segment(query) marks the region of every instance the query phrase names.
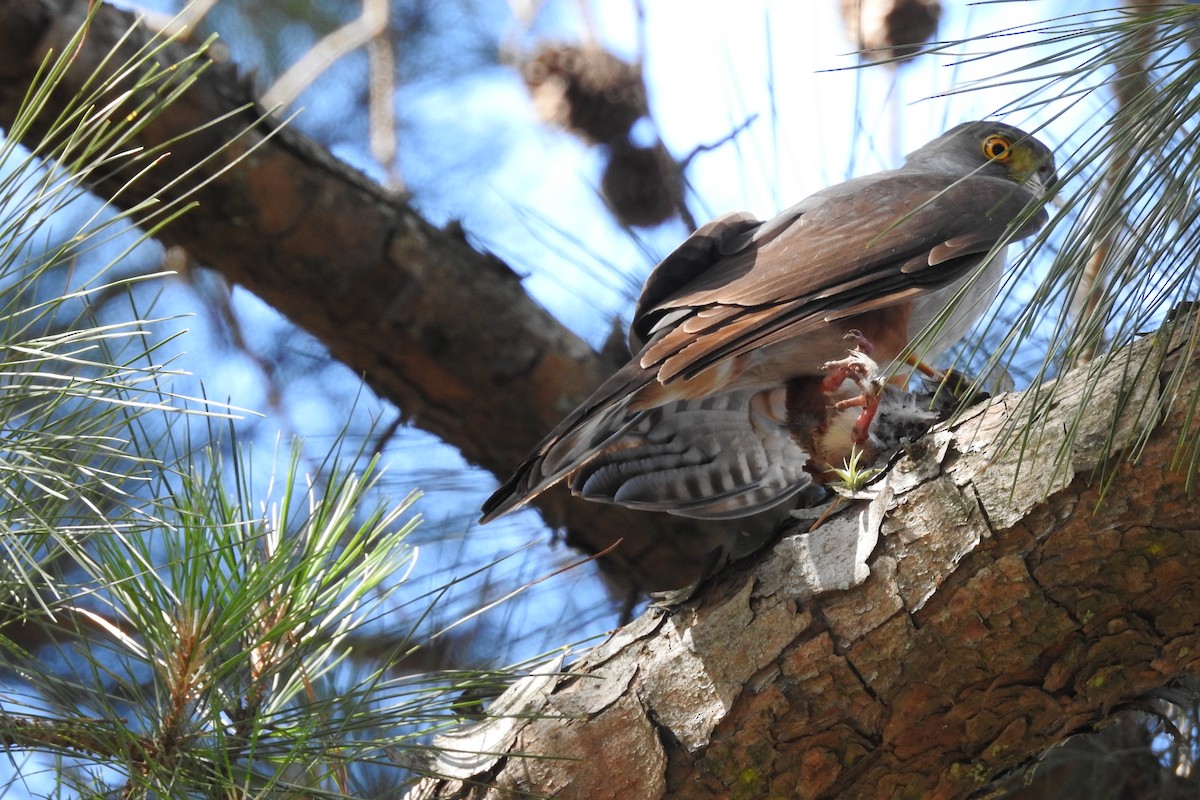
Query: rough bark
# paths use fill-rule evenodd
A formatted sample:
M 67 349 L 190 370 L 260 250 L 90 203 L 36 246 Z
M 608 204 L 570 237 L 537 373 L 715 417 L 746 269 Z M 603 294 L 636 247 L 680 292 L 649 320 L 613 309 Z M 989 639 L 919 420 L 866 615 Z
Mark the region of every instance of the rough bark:
M 361 375 L 375 392 L 397 404 L 408 420 L 459 448 L 467 459 L 504 478 L 561 417 L 617 366 L 596 353 L 529 298 L 518 275 L 494 256 L 474 250 L 459 231 L 439 229 L 423 220 L 406 202 L 340 162 L 297 132 L 261 120 L 251 89 L 229 65 L 213 63 L 186 94 L 140 133 L 138 145 L 170 153 L 155 169 L 118 193 L 128 175 L 116 174 L 90 187 L 123 208 L 156 194 L 168 201 L 195 187 L 198 206 L 162 231 L 161 240 L 185 248 L 196 260 L 250 290 L 324 343 L 332 355 Z M 540 506 L 548 525 L 565 530 L 569 544 L 597 553 L 619 539 L 623 542 L 609 562 L 614 571 L 644 590 L 677 586 L 690 580 L 718 527 L 571 500 L 564 492 L 550 492 Z M 0 0 L 0 125 L 8 129 L 45 53 L 61 53 L 87 16 L 85 0 Z M 101 5 L 65 79 L 45 110 L 47 123 L 96 71 L 109 73 L 147 39 L 144 29 L 127 38 L 117 58 L 98 68 L 134 20 L 127 12 Z M 167 48 L 162 59 L 182 59 L 189 51 L 181 46 Z M 30 141 L 44 133 L 44 126 L 29 131 Z
M 495 716 L 440 741 L 461 752 L 432 765 L 448 778 L 427 781 L 413 795 L 422 798 L 496 798 L 534 795 L 561 798 L 945 798 L 969 796 L 1034 755 L 1200 665 L 1200 514 L 1185 471 L 1170 470 L 1182 440 L 1193 445 L 1200 426 L 1189 404 L 1200 388 L 1200 363 L 1192 331 L 1147 338 L 1123 350 L 1092 393 L 1080 372 L 1067 376 L 1050 403 L 1003 396 L 948 430 L 934 431 L 890 471 L 873 501 L 849 509 L 812 532 L 785 537 L 756 563 L 723 577 L 695 602 L 668 615 L 652 610 L 561 674 L 524 679 L 496 702 Z M 1039 432 L 1016 447 L 1001 432 L 1009 422 Z M 1165 395 L 1175 358 L 1190 358 L 1182 383 Z M 1142 423 L 1161 415 L 1149 439 L 1136 441 Z M 1066 427 L 1077 427 L 1071 449 L 1063 449 Z

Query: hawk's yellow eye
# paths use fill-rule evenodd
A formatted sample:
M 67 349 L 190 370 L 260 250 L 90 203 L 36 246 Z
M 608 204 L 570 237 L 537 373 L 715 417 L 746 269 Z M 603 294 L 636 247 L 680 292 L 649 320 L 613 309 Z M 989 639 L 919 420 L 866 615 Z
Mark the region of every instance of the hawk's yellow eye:
M 989 159 L 998 160 L 1006 160 L 1010 155 L 1011 141 L 1005 137 L 998 135 L 991 135 L 983 143 L 983 149 L 984 153 Z

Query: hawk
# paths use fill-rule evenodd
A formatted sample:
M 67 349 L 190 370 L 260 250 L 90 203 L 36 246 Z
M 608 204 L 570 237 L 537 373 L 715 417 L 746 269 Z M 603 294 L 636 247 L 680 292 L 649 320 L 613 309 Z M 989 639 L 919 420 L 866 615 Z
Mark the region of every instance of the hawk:
M 1043 207 L 1057 180 L 1052 152 L 1031 135 L 1001 122 L 978 121 L 961 124 L 908 155 L 902 167 L 850 180 L 819 191 L 765 222 L 744 213 L 725 214 L 698 229 L 650 273 L 637 303 L 628 337 L 633 357 L 551 432 L 482 507 L 484 523 L 520 506 L 562 479 L 582 498 L 697 518 L 726 519 L 751 515 L 787 501 L 847 459 L 855 448 L 870 450 L 870 423 L 878 397 L 866 390 L 863 363 L 892 365 L 965 286 L 965 294 L 922 356 L 931 360 L 961 338 L 993 299 L 1005 266 L 1004 245 L 1036 233 L 1049 219 Z M 857 355 L 845 359 L 847 335 L 857 344 Z

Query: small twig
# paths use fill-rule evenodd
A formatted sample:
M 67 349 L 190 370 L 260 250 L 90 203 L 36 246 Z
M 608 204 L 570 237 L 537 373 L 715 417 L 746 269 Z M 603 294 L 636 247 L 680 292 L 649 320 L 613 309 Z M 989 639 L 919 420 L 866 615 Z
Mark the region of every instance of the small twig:
M 126 756 L 136 751 L 128 746 L 128 741 L 118 736 L 114 731 L 120 721 L 92 718 L 77 718 L 69 720 L 57 720 L 4 713 L 0 715 L 0 743 L 7 747 L 47 748 L 55 750 L 68 750 L 99 757 L 116 758 Z
M 369 142 L 372 155 L 388 173 L 390 188 L 403 192 L 403 181 L 397 164 L 397 149 L 396 118 L 394 105 L 396 66 L 393 44 L 385 33 L 371 38 L 368 44 L 369 68 Z
M 534 20 L 540 12 L 545 3 L 545 0 L 509 0 L 509 5 L 513 16 L 517 21 L 523 30 L 526 31 L 532 26 Z
M 387 0 L 363 0 L 362 12 L 359 17 L 322 38 L 303 56 L 299 59 L 262 95 L 261 102 L 266 109 L 274 109 L 286 106 L 295 101 L 301 92 L 333 64 L 349 53 L 365 45 L 386 30 L 389 17 Z
M 822 525 L 834 513 L 839 510 L 844 502 L 844 498 L 839 495 L 835 495 L 829 502 L 827 506 L 809 528 L 807 532 L 812 533 Z
M 388 442 L 391 440 L 405 420 L 405 415 L 402 413 L 398 413 L 395 418 L 380 434 L 377 438 L 372 450 L 372 454 L 376 456 L 381 455 Z
M 758 113 L 751 115 L 727 134 L 716 141 L 695 146 L 690 153 L 678 162 L 681 170 L 686 169 L 694 158 L 702 153 L 712 151 L 730 142 L 757 120 Z
M 588 0 L 577 0 L 577 4 L 579 11 L 583 33 L 582 39 L 586 45 L 597 46 L 600 40 L 598 35 L 594 17 Z

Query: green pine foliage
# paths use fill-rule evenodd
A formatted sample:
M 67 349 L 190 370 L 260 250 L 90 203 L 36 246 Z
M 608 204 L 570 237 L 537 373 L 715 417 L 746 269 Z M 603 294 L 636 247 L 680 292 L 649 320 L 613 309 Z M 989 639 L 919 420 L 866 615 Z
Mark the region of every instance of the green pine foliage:
M 186 199 L 100 212 L 62 230 L 87 178 L 101 171 L 139 178 L 161 155 L 131 148 L 128 137 L 168 107 L 205 63 L 199 55 L 165 68 L 155 58 L 165 39 L 118 71 L 136 77 L 136 92 L 92 86 L 35 141 L 29 132 L 72 54 L 52 54 L 0 152 L 0 599 L 0 724 L 14 793 L 66 797 L 360 797 L 364 781 L 398 786 L 411 775 L 429 733 L 460 720 L 453 710 L 464 690 L 480 682 L 480 673 L 431 675 L 393 671 L 389 665 L 423 646 L 412 637 L 389 635 L 395 649 L 368 663 L 347 661 L 353 642 L 388 624 L 389 596 L 415 566 L 417 550 L 405 541 L 419 521 L 411 508 L 415 494 L 397 503 L 380 500 L 378 464 L 370 460 L 360 474 L 343 469 L 336 448 L 310 479 L 297 445 L 279 473 L 255 477 L 228 421 L 243 411 L 172 392 L 170 317 L 138 306 L 130 284 L 159 275 L 119 278 L 117 266 L 132 247 L 186 211 Z M 103 322 L 95 312 L 96 302 L 116 297 L 131 304 L 132 322 Z M 78 263 L 99 257 L 108 262 L 62 290 Z

